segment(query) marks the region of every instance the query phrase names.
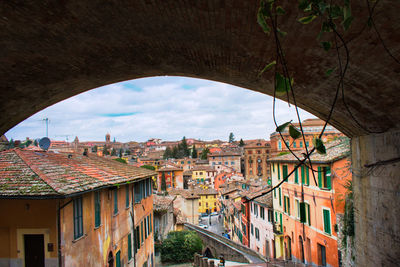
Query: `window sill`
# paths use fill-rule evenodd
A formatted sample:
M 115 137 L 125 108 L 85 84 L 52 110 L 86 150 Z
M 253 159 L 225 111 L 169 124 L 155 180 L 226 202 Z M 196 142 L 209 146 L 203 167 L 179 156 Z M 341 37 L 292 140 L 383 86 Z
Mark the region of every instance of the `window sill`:
M 115 217 L 119 215 L 119 212 L 118 212 L 112 215 L 114 216 L 111 217 Z
M 84 239 L 87 235 L 88 234 L 83 234 L 83 235 L 73 240 L 72 239 L 72 243 L 75 243 L 81 240 L 82 239 Z
M 102 224 L 98 225 L 100 226 L 96 226 L 95 225 L 94 230 L 96 230 L 102 227 Z

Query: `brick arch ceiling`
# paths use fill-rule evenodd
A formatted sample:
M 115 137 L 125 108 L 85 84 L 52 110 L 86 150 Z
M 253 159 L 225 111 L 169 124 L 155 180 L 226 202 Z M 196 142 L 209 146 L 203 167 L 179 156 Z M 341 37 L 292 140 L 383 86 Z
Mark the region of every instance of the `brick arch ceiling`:
M 103 85 L 136 78 L 164 75 L 177 75 L 208 79 L 232 84 L 271 95 L 273 72 L 257 77 L 266 62 L 273 60 L 274 46 L 273 38 L 264 34 L 255 20 L 259 1 L 227 0 L 190 1 L 186 0 L 127 0 L 90 0 L 46 1 L 2 1 L 0 21 L 0 65 L 1 107 L 0 132 L 4 132 L 36 112 L 50 105 L 74 95 Z M 351 53 L 349 70 L 345 83 L 345 96 L 348 104 L 357 119 L 372 131 L 400 129 L 399 67 L 385 52 L 373 31 L 367 27 L 362 32 L 366 15 L 365 1 L 358 1 L 351 6 L 356 18 L 352 30 L 345 35 Z M 324 76 L 326 70 L 338 65 L 334 52 L 327 53 L 321 49 L 316 38 L 318 27 L 316 21 L 305 27 L 296 21 L 302 14 L 293 6 L 285 6 L 287 13 L 281 20 L 281 28 L 289 33 L 283 42 L 290 69 L 295 79 L 297 100 L 300 107 L 322 118 L 327 115 L 335 93 L 337 78 L 332 74 L 327 80 Z M 376 23 L 387 45 L 396 57 L 400 58 L 400 17 L 397 12 L 400 8 L 400 2 L 393 0 L 379 4 L 376 9 Z M 330 123 L 350 136 L 367 134 L 353 121 L 340 100 Z

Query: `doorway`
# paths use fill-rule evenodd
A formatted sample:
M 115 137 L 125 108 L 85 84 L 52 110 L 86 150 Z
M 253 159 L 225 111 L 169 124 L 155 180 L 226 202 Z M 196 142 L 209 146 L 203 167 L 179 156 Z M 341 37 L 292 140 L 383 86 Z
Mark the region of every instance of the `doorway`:
M 326 250 L 325 246 L 324 246 L 320 244 L 318 244 L 318 264 L 321 266 L 326 266 Z
M 42 234 L 24 234 L 24 243 L 25 263 L 25 267 L 31 267 L 44 266 L 45 261 L 44 240 L 44 235 Z

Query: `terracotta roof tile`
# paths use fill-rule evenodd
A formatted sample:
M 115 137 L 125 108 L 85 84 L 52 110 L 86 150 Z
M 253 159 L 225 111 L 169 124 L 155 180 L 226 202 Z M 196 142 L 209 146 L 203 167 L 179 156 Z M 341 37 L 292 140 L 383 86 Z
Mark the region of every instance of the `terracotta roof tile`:
M 0 197 L 37 196 L 60 196 L 60 197 L 101 187 L 115 185 L 155 175 L 156 173 L 150 170 L 135 167 L 115 161 L 93 155 L 92 154 L 88 157 L 80 154 L 73 154 L 46 152 L 42 151 L 41 152 L 24 149 L 13 149 L 0 152 Z

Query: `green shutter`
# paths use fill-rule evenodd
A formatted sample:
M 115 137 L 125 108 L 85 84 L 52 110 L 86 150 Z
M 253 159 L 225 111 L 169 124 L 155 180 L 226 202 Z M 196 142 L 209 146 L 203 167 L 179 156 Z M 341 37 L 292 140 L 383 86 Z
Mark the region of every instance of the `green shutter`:
M 288 213 L 290 216 L 290 197 L 287 197 L 287 200 L 288 204 L 287 205 Z
M 306 175 L 306 185 L 309 185 L 309 168 L 307 167 L 305 167 Z
M 288 166 L 287 165 L 283 165 L 282 168 L 283 179 L 285 179 L 287 177 L 288 173 Z
M 328 165 L 328 167 L 326 167 L 326 175 L 327 187 L 330 191 L 331 189 L 331 169 Z
M 298 183 L 298 169 L 295 169 L 295 177 L 294 181 L 297 185 Z
M 150 214 L 149 217 L 150 218 L 149 222 L 150 230 L 150 234 L 152 231 L 152 214 Z
M 321 188 L 322 188 L 322 172 L 321 167 L 318 167 L 318 187 Z
M 126 185 L 126 206 L 128 209 L 129 205 L 129 185 Z
M 278 176 L 278 180 L 280 180 L 280 166 L 281 165 L 277 164 Z
M 324 229 L 325 233 L 331 234 L 330 216 L 330 214 L 329 210 L 323 210 L 324 222 Z
M 128 259 L 129 261 L 132 257 L 132 246 L 131 235 L 129 232 L 128 237 Z
M 287 212 L 287 208 L 286 201 L 287 197 L 285 195 L 284 198 L 284 212 Z
M 283 222 L 281 221 L 283 221 L 282 217 L 282 213 L 280 213 L 280 231 L 283 232 Z
M 274 194 L 275 199 L 276 197 L 276 189 L 273 190 Z
M 116 267 L 121 267 L 121 265 L 120 252 L 119 250 L 116 254 Z
M 303 185 L 305 181 L 305 173 L 304 166 L 301 166 L 301 179 Z
M 98 191 L 94 193 L 95 199 L 95 227 L 99 227 L 101 223 L 101 207 L 100 196 L 100 192 Z
M 311 227 L 311 221 L 310 218 L 311 220 L 310 211 L 310 206 L 311 205 L 307 204 L 307 209 L 308 219 L 308 223 Z
M 118 212 L 118 189 L 115 189 L 114 192 L 114 214 L 117 214 Z
M 282 201 L 281 200 L 281 188 L 279 188 L 279 204 L 281 207 L 282 202 L 281 204 Z
M 307 203 L 301 202 L 300 203 L 300 220 L 302 223 L 306 223 L 306 209 L 305 204 Z

